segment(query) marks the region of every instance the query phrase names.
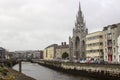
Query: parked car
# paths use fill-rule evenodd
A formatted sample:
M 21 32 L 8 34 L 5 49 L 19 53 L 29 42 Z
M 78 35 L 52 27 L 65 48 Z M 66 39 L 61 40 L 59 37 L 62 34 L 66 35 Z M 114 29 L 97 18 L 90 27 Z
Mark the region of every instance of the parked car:
M 80 63 L 87 63 L 87 60 L 80 60 Z
M 103 60 L 96 60 L 95 63 L 98 64 L 107 64 L 109 63 Z

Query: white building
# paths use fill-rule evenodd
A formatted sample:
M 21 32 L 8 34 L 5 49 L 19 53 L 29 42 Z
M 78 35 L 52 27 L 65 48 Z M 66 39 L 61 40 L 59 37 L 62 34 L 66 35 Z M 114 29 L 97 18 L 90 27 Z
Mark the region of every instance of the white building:
M 112 63 L 117 63 L 118 61 L 118 43 L 120 40 L 118 40 L 118 38 L 120 35 L 120 23 L 116 24 L 109 25 L 105 27 L 104 26 L 103 32 L 104 30 L 104 60 Z
M 120 64 L 120 35 L 118 38 L 118 61 Z

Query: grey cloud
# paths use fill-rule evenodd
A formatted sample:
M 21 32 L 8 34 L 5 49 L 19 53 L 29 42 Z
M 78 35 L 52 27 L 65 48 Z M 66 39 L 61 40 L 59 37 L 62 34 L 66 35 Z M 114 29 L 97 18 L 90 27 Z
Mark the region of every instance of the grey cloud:
M 82 11 L 84 11 L 87 24 L 87 28 L 88 27 L 90 32 L 93 32 L 97 30 L 102 30 L 103 27 L 109 25 L 109 24 L 118 23 L 120 19 L 119 14 L 120 14 L 119 5 L 120 1 L 118 0 L 99 0 L 101 1 L 97 0 L 81 0 L 82 4 L 83 2 L 82 6 L 84 10 Z M 91 29 L 92 27 L 92 31 Z
M 75 19 L 77 14 L 79 2 L 79 0 L 4 0 L 0 0 L 0 45 L 10 50 L 17 50 L 36 49 L 42 49 L 53 43 L 60 43 L 63 41 L 67 41 L 68 43 L 68 37 L 72 35 L 72 30 L 74 26 Z M 106 25 L 119 22 L 120 20 L 119 13 L 120 15 L 119 5 L 120 1 L 118 0 L 80 0 L 81 1 L 82 11 L 83 11 L 87 26 L 89 30 L 89 32 L 93 32 L 97 30 L 102 30 L 102 27 L 106 26 Z

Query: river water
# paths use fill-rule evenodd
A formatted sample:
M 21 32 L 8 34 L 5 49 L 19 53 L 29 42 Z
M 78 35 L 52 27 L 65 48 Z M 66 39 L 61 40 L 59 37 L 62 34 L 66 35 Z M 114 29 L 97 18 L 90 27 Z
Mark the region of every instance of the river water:
M 34 63 L 24 62 L 22 64 L 22 73 L 26 74 L 27 75 L 36 79 L 37 80 L 97 80 L 95 79 L 82 77 L 80 76 L 76 76 L 64 73 L 53 70 L 39 65 Z M 17 70 L 17 72 L 19 68 L 18 64 L 14 66 L 13 69 Z

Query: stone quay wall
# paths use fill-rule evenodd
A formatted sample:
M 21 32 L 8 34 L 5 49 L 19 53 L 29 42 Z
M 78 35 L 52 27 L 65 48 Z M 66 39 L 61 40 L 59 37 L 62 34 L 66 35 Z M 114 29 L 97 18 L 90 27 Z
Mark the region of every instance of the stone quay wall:
M 120 80 L 120 65 L 110 64 L 95 64 L 81 63 L 65 62 L 52 61 L 38 60 L 33 60 L 32 62 L 38 63 L 39 64 L 50 68 L 58 71 L 69 73 L 74 75 L 78 75 L 82 76 L 89 77 L 97 78 L 97 80 L 108 80 L 106 79 L 111 80 Z

